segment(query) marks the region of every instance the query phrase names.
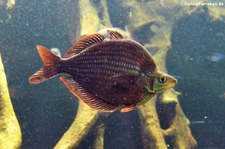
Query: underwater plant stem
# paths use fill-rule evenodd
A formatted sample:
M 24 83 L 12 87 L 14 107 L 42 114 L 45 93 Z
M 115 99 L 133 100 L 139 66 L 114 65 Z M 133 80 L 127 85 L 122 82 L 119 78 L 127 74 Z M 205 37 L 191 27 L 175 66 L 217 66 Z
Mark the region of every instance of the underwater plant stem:
M 22 141 L 22 139 L 21 130 L 16 116 L 12 105 L 8 89 L 7 81 L 5 73 L 4 68 L 1 57 L 1 53 L 0 55 L 0 148 L 5 149 L 15 149 L 20 148 Z

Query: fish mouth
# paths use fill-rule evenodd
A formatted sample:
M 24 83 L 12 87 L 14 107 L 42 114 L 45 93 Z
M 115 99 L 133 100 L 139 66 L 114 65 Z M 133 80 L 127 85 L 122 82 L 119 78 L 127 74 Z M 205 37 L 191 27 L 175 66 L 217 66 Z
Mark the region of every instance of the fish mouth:
M 171 77 L 168 79 L 167 86 L 166 84 L 163 88 L 163 90 L 165 90 L 175 87 L 177 83 L 177 79 L 173 78 L 175 77 Z
M 169 80 L 167 86 L 166 84 L 166 89 L 169 89 L 175 87 L 176 83 L 177 85 L 177 80 L 174 78 L 173 78 Z

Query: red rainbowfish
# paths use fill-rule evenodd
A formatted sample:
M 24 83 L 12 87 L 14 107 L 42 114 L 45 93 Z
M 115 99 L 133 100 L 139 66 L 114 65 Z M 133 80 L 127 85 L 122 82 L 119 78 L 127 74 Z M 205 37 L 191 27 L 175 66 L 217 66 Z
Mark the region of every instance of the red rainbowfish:
M 112 112 L 119 109 L 122 112 L 127 112 L 133 110 L 138 105 L 143 104 L 148 101 L 144 98 L 147 95 L 153 96 L 167 89 L 174 87 L 177 82 L 175 78 L 159 70 L 149 52 L 141 45 L 137 42 L 123 37 L 123 35 L 116 31 L 107 30 L 110 39 L 106 39 L 102 34 L 98 33 L 85 36 L 74 43 L 71 48 L 66 51 L 65 58 L 61 58 L 52 53 L 46 48 L 42 46 L 36 46 L 44 65 L 43 67 L 29 78 L 29 82 L 32 84 L 38 84 L 61 73 L 69 75 L 60 76 L 60 79 L 66 86 L 77 98 L 85 103 L 92 108 L 107 112 Z

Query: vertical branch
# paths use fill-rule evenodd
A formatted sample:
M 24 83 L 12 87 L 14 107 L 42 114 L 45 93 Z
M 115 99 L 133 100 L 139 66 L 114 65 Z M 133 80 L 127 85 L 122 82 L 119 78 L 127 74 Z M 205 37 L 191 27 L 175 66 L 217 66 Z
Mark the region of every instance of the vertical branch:
M 177 98 L 178 94 L 175 90 L 168 90 L 162 94 L 161 104 L 166 107 L 168 107 L 163 114 L 167 117 L 167 121 L 170 125 L 168 129 L 164 131 L 161 128 L 158 115 L 156 109 L 156 98 L 152 99 L 144 105 L 139 107 L 140 118 L 142 119 L 142 126 L 143 131 L 142 131 L 144 138 L 143 140 L 145 148 L 168 148 L 165 141 L 165 137 L 169 137 L 172 141 L 170 145 L 174 148 L 188 148 L 186 149 L 194 148 L 197 144 L 191 133 L 189 126 L 189 121 L 184 114 L 181 108 Z M 170 9 L 166 10 L 171 14 L 158 14 L 160 11 L 160 7 L 155 7 L 150 6 L 149 10 L 150 11 L 146 10 L 154 18 L 156 18 L 154 22 L 149 29 L 154 33 L 153 36 L 145 46 L 156 49 L 155 53 L 154 53 L 153 57 L 160 69 L 166 72 L 166 60 L 167 52 L 171 44 L 170 40 L 173 27 L 174 21 L 179 18 L 176 14 L 182 12 L 178 12 L 175 4 L 167 6 Z M 130 1 L 129 5 L 137 10 L 140 9 L 137 5 L 134 6 L 135 1 Z M 169 106 L 172 102 L 174 106 L 170 107 Z M 175 11 L 169 11 L 174 9 Z M 142 10 L 137 12 L 140 12 L 145 10 Z M 137 13 L 136 15 L 141 15 Z
M 70 127 L 60 140 L 55 147 L 55 149 L 67 149 L 78 148 L 82 139 L 84 139 L 87 135 L 91 128 L 94 124 L 99 116 L 99 112 L 90 108 L 82 102 L 79 102 L 79 104 L 77 114 L 74 121 Z
M 163 94 L 161 101 L 162 106 L 163 114 L 166 115 L 166 121 L 169 125 L 169 128 L 163 130 L 164 137 L 170 138 L 170 142 L 168 142 L 172 148 L 178 149 L 183 148 L 191 149 L 192 148 L 196 147 L 197 143 L 195 139 L 193 138 L 189 127 L 190 123 L 189 121 L 183 112 L 177 99 L 178 99 L 178 95 L 180 94 L 173 90 L 169 90 Z
M 105 0 L 101 0 L 101 6 L 100 6 L 102 9 L 102 19 L 101 24 L 103 25 L 102 28 L 108 27 L 106 28 L 111 27 L 112 27 L 112 24 L 111 24 L 109 15 L 108 10 L 107 1 Z
M 99 19 L 97 11 L 91 3 L 90 0 L 79 0 L 78 5 L 79 5 L 78 7 L 80 10 L 80 36 L 81 36 L 96 32 L 97 31 L 100 29 L 100 19 Z
M 112 26 L 110 21 L 108 11 L 107 4 L 106 0 L 101 0 L 100 7 L 102 8 L 95 7 L 91 4 L 91 0 L 81 0 L 77 3 L 79 3 L 80 13 L 80 36 L 86 35 L 92 33 L 94 33 L 100 30 L 100 29 L 107 28 Z M 102 11 L 100 12 L 102 15 L 102 19 L 99 15 L 98 11 Z
M 6 149 L 13 149 L 20 148 L 22 140 L 21 132 L 20 127 L 13 108 L 10 98 L 8 88 L 7 81 L 5 73 L 3 64 L 2 63 L 1 54 L 0 56 L 0 147 Z
M 106 124 L 103 123 L 99 124 L 99 126 L 97 126 L 97 134 L 96 139 L 94 144 L 93 149 L 104 149 L 104 137 L 105 125 Z
M 156 109 L 156 97 L 150 100 L 150 101 L 143 105 L 138 108 L 139 113 L 142 126 L 142 134 L 143 144 L 145 148 L 146 149 L 150 148 L 159 149 L 165 149 L 166 147 L 166 145 L 163 134 L 162 135 L 161 128 L 159 122 L 159 120 Z M 149 97 L 144 97 L 147 98 Z

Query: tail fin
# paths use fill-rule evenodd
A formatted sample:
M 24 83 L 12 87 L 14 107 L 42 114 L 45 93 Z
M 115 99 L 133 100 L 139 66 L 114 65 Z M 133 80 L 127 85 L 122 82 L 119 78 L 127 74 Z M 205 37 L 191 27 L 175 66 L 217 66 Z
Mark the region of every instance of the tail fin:
M 38 45 L 36 47 L 42 60 L 44 64 L 44 66 L 38 71 L 29 78 L 29 83 L 34 84 L 38 84 L 52 77 L 53 77 L 59 73 L 59 64 L 60 58 L 54 54 L 46 48 L 42 46 Z

